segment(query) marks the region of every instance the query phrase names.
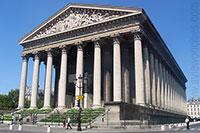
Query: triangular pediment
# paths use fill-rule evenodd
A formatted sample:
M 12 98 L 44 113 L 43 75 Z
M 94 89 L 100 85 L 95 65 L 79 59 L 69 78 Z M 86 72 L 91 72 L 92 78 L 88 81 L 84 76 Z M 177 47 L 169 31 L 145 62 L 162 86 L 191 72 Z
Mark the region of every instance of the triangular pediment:
M 102 22 L 111 20 L 119 18 L 141 11 L 141 9 L 139 8 L 134 8 L 106 6 L 93 5 L 79 4 L 69 4 L 43 23 L 37 27 L 35 29 L 20 40 L 19 43 L 23 43 L 29 41 L 36 40 L 42 38 L 69 31 L 75 29 L 84 27 L 88 25 L 97 24 Z

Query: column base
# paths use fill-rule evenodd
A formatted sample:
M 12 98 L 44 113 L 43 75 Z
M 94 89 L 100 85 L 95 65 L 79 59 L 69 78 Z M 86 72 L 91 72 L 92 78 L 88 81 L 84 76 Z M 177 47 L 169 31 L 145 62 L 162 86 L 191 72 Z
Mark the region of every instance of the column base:
M 37 106 L 33 106 L 28 109 L 30 110 L 35 109 L 39 109 L 38 108 Z
M 45 106 L 41 108 L 41 110 L 46 109 L 51 109 L 51 107 L 49 106 Z
M 23 110 L 25 108 L 22 106 L 20 106 L 15 109 L 19 110 Z
M 101 108 L 101 105 L 100 104 L 96 104 L 95 106 L 94 104 L 92 108 L 96 109 L 97 108 Z
M 64 109 L 67 107 L 65 106 L 59 106 L 57 107 L 59 110 Z

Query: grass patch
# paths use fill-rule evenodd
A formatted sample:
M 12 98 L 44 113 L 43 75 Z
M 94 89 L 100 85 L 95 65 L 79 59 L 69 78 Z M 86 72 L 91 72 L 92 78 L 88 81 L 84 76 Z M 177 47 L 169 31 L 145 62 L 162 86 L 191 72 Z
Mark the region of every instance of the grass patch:
M 29 109 L 25 109 L 19 112 L 16 112 L 16 114 L 32 114 L 30 113 L 35 114 L 45 114 L 49 113 L 53 111 L 53 109 L 42 109 L 44 110 L 37 109 L 27 110 Z

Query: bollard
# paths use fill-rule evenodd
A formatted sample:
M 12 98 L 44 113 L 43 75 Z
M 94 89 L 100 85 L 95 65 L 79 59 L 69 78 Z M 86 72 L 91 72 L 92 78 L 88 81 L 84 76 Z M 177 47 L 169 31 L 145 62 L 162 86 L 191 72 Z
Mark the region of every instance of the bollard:
M 180 124 L 179 122 L 178 127 L 181 127 L 181 123 Z
M 50 125 L 48 125 L 47 129 L 47 133 L 50 133 L 51 132 Z
M 19 125 L 18 130 L 21 131 L 22 131 L 22 125 Z
M 164 131 L 165 129 L 165 125 L 161 125 L 161 131 Z
M 173 127 L 169 124 L 168 127 L 170 129 Z
M 13 126 L 14 125 L 10 124 L 9 130 L 13 130 Z

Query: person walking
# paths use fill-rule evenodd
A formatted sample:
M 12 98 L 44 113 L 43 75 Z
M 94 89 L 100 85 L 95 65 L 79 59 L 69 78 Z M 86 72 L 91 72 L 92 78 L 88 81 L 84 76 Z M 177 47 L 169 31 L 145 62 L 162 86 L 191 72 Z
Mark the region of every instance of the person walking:
M 189 131 L 189 121 L 190 123 L 188 115 L 185 120 L 186 126 L 187 124 L 187 128 Z
M 63 119 L 63 128 L 67 127 L 66 126 L 66 121 L 67 120 Z
M 71 124 L 70 125 L 71 121 L 70 117 L 68 117 L 67 128 L 68 130 L 69 126 L 71 130 L 72 129 Z

